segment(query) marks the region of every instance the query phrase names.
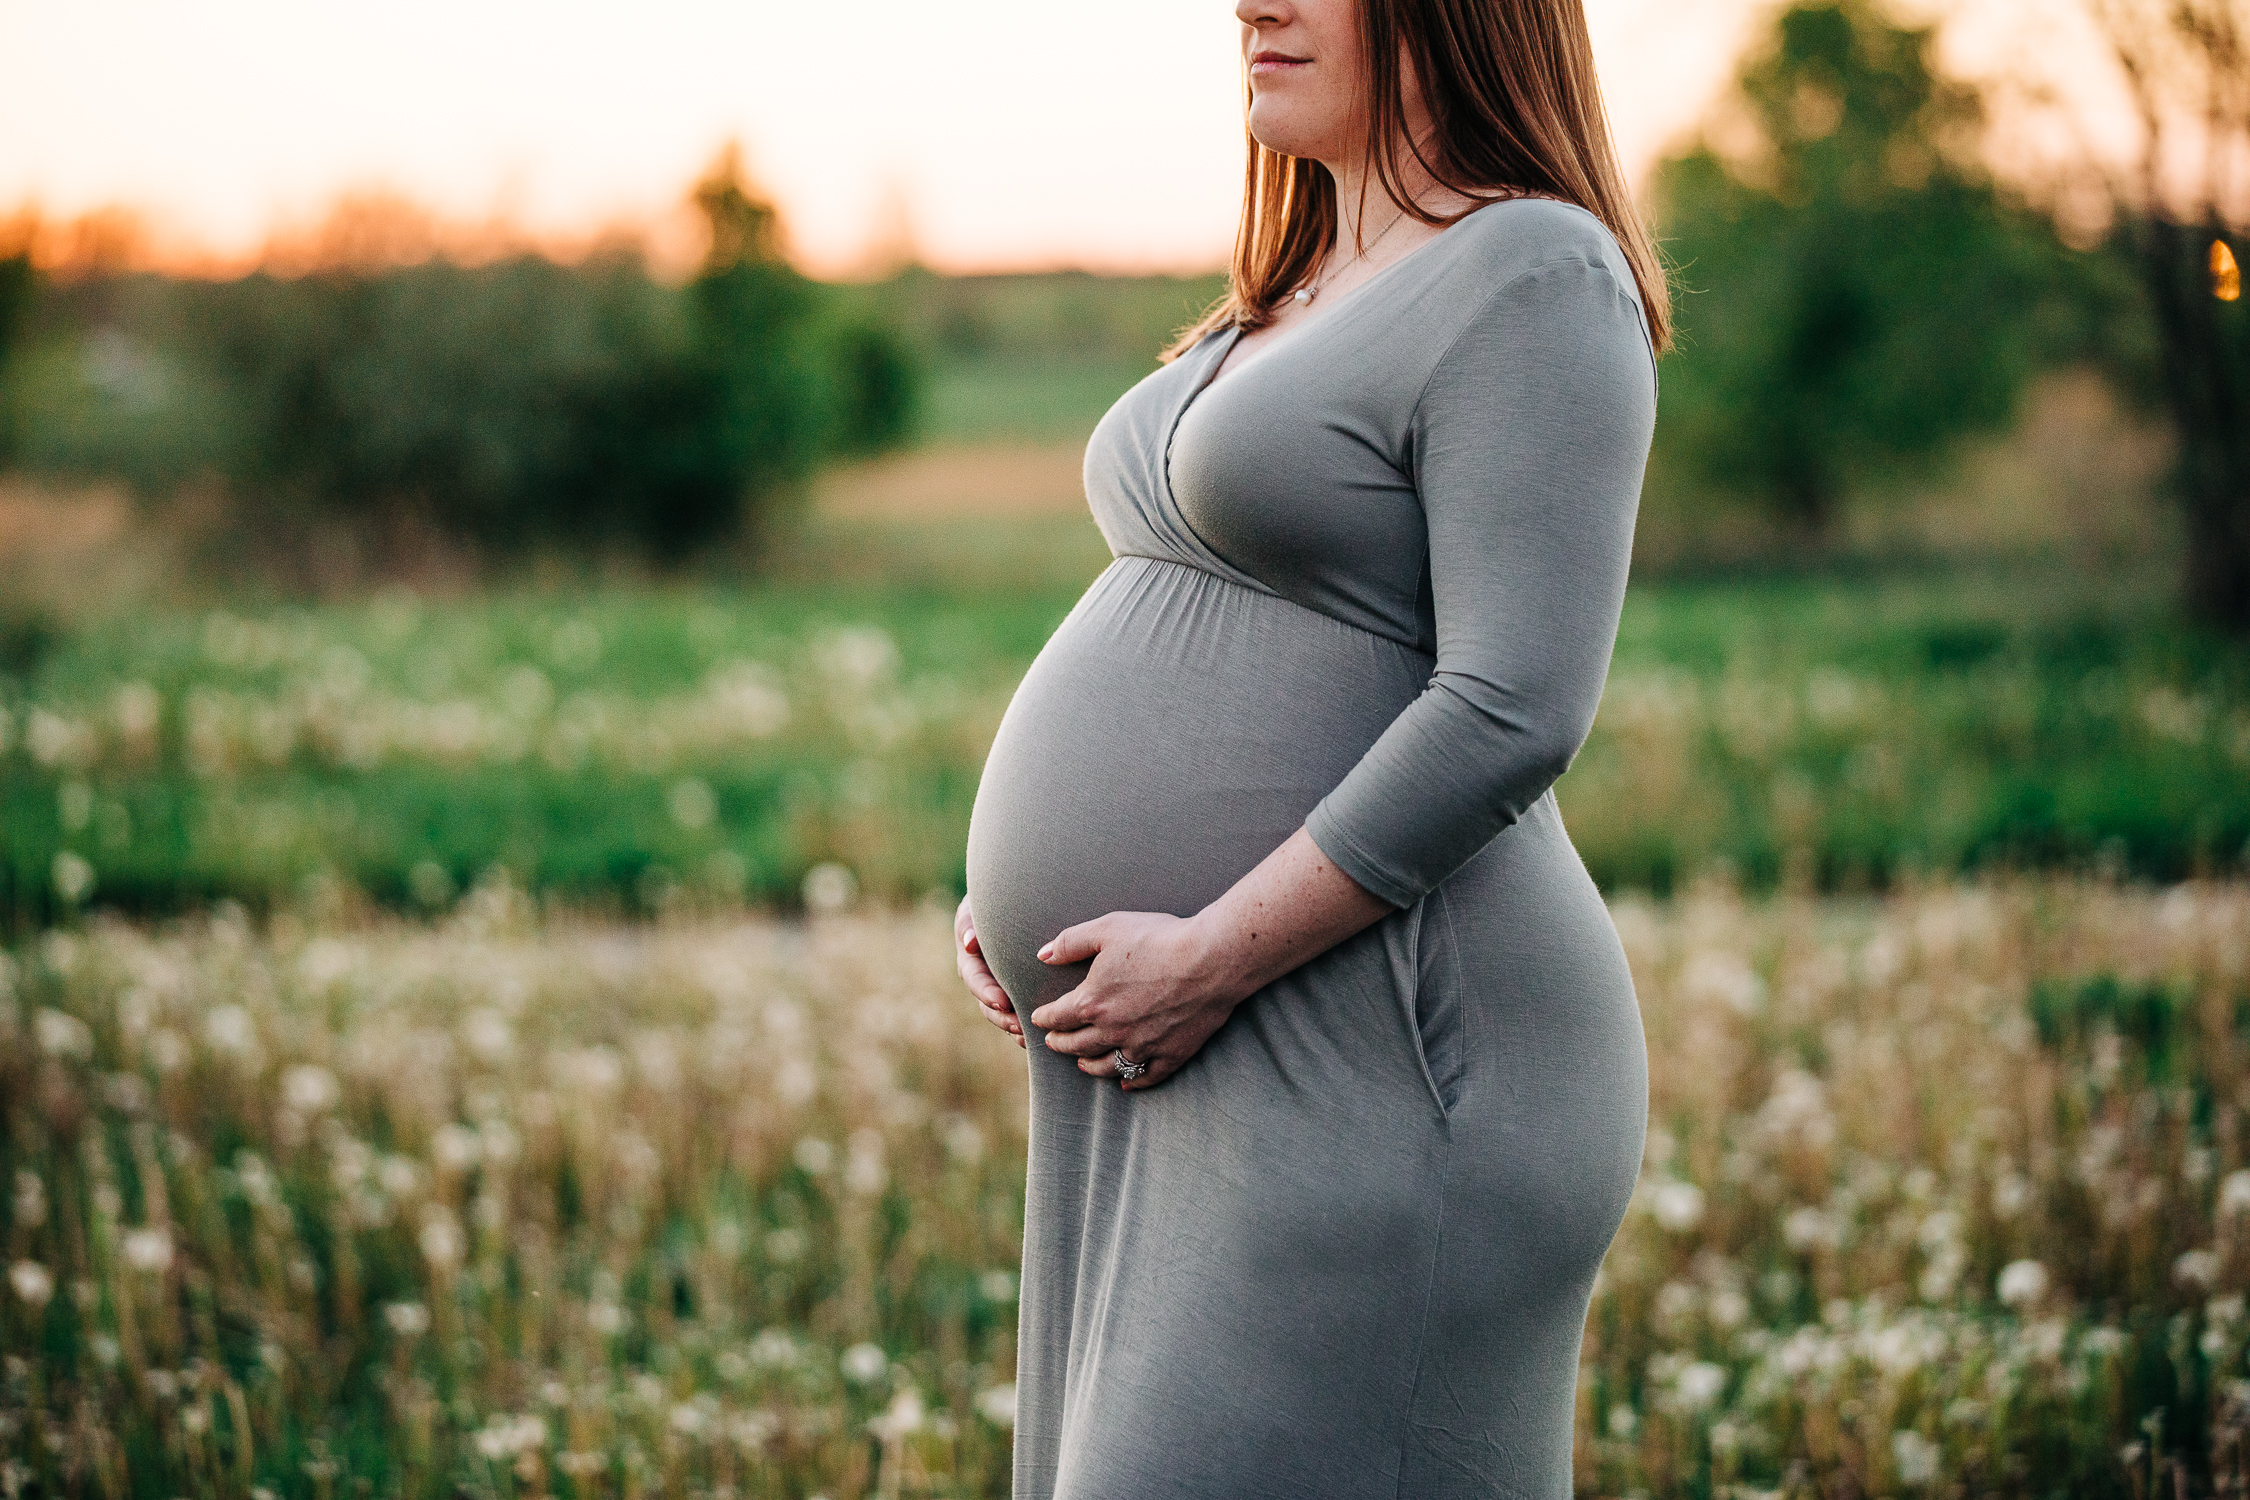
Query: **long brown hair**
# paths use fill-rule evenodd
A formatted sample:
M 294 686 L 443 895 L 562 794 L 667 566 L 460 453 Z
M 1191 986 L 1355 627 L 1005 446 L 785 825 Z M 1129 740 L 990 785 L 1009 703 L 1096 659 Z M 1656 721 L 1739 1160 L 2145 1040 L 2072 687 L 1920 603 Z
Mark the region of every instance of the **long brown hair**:
M 1390 201 L 1425 224 L 1447 226 L 1490 201 L 1529 195 L 1553 197 L 1595 214 L 1619 243 L 1636 280 L 1653 347 L 1660 352 L 1670 345 L 1669 294 L 1661 262 L 1619 167 L 1601 97 L 1581 0 L 1359 0 L 1361 42 L 1366 61 L 1367 155 Z M 1237 326 L 1251 332 L 1269 323 L 1280 300 L 1309 276 L 1336 235 L 1338 205 L 1334 179 L 1320 163 L 1271 151 L 1248 134 L 1245 191 L 1226 295 L 1163 354 L 1171 359 L 1213 330 Z M 1400 142 L 1437 185 L 1478 201 L 1457 214 L 1435 214 L 1410 201 L 1400 182 Z M 1402 40 L 1434 126 L 1430 152 L 1406 137 L 1400 52 Z

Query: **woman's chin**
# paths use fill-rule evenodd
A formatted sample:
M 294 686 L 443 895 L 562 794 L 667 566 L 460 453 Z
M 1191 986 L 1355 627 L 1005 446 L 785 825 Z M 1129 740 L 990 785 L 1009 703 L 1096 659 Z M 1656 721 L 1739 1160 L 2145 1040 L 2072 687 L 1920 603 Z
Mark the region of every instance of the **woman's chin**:
M 1331 153 L 1327 148 L 1335 132 L 1310 128 L 1301 117 L 1302 112 L 1291 108 L 1280 99 L 1254 101 L 1248 115 L 1248 131 L 1260 145 L 1270 151 L 1287 156 L 1326 160 Z

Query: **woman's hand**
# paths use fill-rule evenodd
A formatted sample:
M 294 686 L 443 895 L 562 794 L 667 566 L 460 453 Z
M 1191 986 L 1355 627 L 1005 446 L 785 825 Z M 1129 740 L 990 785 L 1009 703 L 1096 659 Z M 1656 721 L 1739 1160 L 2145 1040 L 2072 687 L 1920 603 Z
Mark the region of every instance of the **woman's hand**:
M 1137 1091 L 1158 1085 L 1195 1055 L 1243 999 L 1379 920 L 1394 908 L 1362 887 L 1324 854 L 1301 827 L 1287 841 L 1194 918 L 1142 912 L 1115 912 L 1065 930 L 1038 953 L 1042 961 L 1060 966 L 1092 959 L 1089 975 L 1075 990 L 1035 1010 L 1029 1019 L 1048 1031 L 1048 1047 L 1079 1059 L 1080 1070 L 1095 1077 L 1116 1076 L 1115 1051 L 1149 1070 L 1123 1088 Z
M 1119 911 L 1065 930 L 1038 953 L 1044 963 L 1063 965 L 1093 960 L 1088 976 L 1069 993 L 1037 1009 L 1030 1019 L 1047 1030 L 1046 1046 L 1077 1059 L 1081 1071 L 1095 1077 L 1117 1076 L 1116 1051 L 1149 1070 L 1123 1087 L 1131 1091 L 1158 1085 L 1196 1054 L 1248 992 L 1210 940 L 1209 923 L 1165 914 Z
M 1021 1024 L 1007 995 L 996 979 L 981 952 L 973 924 L 968 900 L 965 896 L 956 914 L 955 930 L 957 970 L 979 1005 L 985 1019 L 1014 1038 L 1019 1048 L 1026 1045 Z

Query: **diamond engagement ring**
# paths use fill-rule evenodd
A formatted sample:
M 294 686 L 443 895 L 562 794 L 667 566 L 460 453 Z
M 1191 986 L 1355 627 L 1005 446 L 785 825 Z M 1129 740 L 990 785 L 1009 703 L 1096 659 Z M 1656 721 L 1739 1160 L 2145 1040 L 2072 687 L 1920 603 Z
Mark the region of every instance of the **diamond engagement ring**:
M 1150 1065 L 1144 1062 L 1135 1062 L 1126 1057 L 1122 1050 L 1118 1049 L 1113 1052 L 1116 1075 L 1121 1081 L 1134 1081 L 1148 1073 Z

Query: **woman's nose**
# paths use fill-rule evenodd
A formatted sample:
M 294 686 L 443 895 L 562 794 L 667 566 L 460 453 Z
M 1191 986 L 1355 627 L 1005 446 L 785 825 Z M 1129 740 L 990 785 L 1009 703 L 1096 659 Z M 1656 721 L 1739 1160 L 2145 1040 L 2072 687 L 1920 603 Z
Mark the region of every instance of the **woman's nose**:
M 1289 8 L 1285 0 L 1237 0 L 1233 13 L 1243 25 L 1257 27 L 1287 25 L 1289 17 Z

